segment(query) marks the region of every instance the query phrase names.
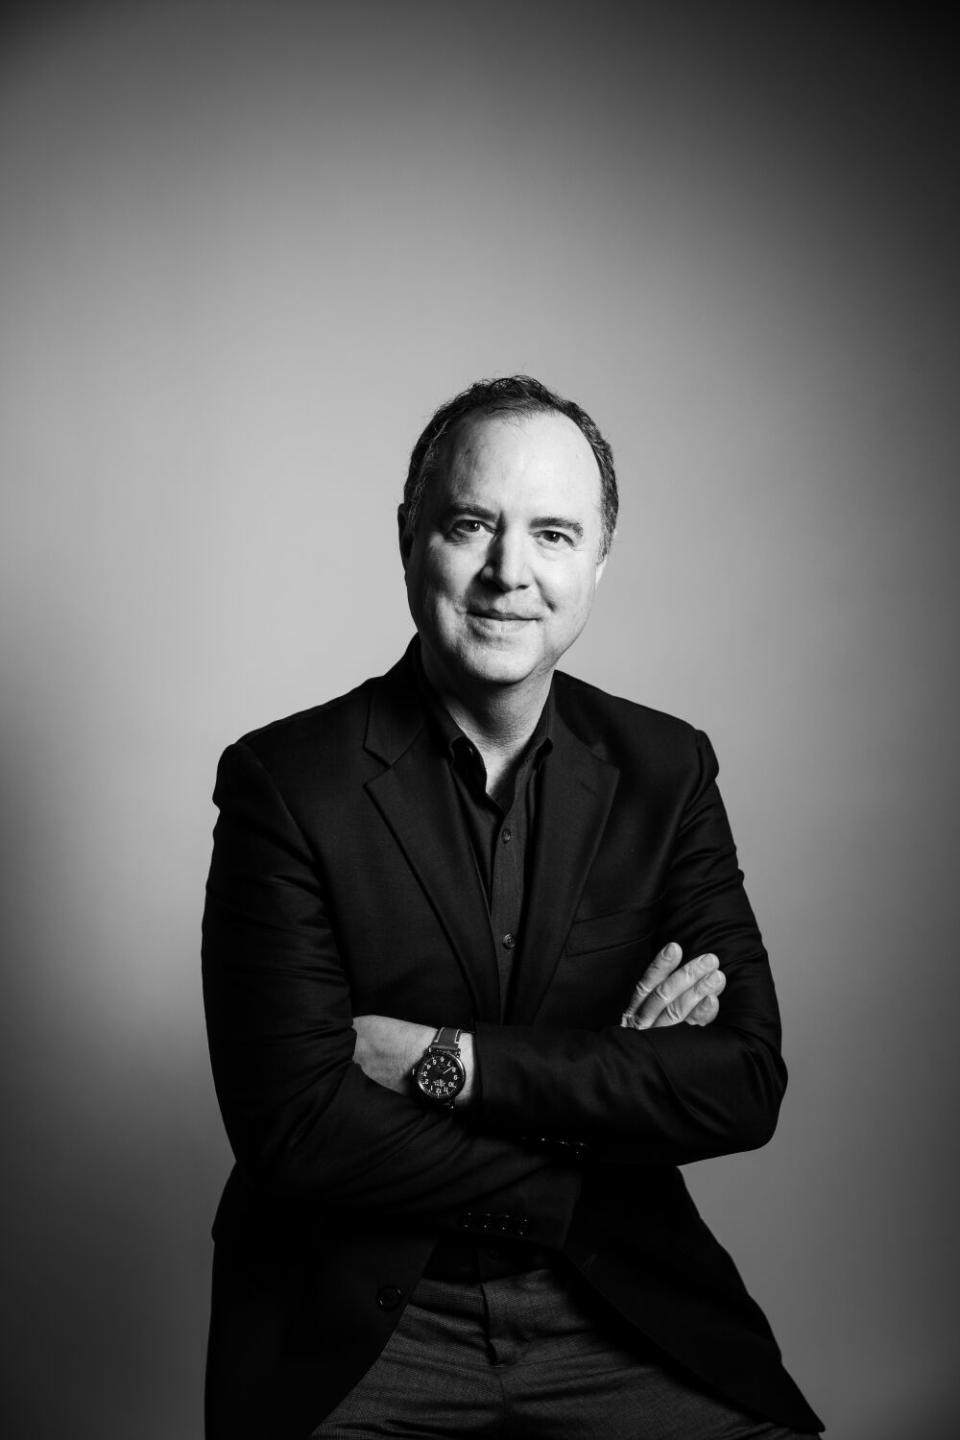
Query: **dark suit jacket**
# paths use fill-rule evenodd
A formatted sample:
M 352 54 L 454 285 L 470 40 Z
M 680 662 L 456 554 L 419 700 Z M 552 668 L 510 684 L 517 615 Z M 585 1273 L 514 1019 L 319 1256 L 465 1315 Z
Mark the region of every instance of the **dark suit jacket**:
M 496 958 L 485 900 L 457 813 L 449 769 L 432 744 L 408 654 L 391 672 L 332 702 L 251 733 L 222 756 L 215 795 L 219 811 L 204 923 L 204 989 L 215 1083 L 236 1161 L 215 1222 L 216 1253 L 207 1392 L 210 1439 L 306 1437 L 380 1353 L 441 1232 L 514 1235 L 558 1249 L 617 1312 L 687 1370 L 741 1406 L 807 1431 L 820 1425 L 783 1368 L 769 1327 L 687 1195 L 678 1164 L 762 1145 L 772 1134 L 785 1082 L 774 988 L 715 781 L 716 763 L 708 740 L 684 723 L 557 674 L 554 749 L 544 770 L 517 982 L 505 1023 L 500 1023 Z M 476 1031 L 480 1102 L 451 1119 L 370 1082 L 353 1062 L 352 1014 L 377 1013 Z M 618 1027 L 619 1015 L 644 968 L 667 939 L 679 940 L 687 956 L 714 949 L 728 978 L 718 1023 L 634 1032 Z M 556 1141 L 585 1145 L 580 1156 Z

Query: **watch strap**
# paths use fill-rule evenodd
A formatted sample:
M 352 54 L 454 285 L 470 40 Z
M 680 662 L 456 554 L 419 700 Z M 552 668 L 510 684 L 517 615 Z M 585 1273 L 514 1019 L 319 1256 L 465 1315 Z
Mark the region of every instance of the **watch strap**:
M 459 1052 L 459 1044 L 463 1029 L 452 1027 L 440 1027 L 428 1049 L 435 1049 Z

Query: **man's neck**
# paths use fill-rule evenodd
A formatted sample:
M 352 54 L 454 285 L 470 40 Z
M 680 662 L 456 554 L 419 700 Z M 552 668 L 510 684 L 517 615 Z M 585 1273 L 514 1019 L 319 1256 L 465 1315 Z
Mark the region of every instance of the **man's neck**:
M 489 773 L 506 771 L 517 761 L 534 732 L 550 691 L 552 673 L 534 676 L 515 685 L 453 685 L 423 647 L 421 657 L 426 677 L 454 721 L 477 747 L 484 759 Z

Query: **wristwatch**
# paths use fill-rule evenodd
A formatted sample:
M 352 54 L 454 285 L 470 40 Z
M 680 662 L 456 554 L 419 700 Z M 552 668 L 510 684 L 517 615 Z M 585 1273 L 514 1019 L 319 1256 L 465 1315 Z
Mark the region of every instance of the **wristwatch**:
M 419 1093 L 431 1104 L 447 1109 L 452 1109 L 455 1099 L 463 1089 L 466 1082 L 466 1073 L 460 1054 L 459 1043 L 462 1031 L 451 1027 L 441 1027 L 419 1061 L 413 1066 L 411 1074 Z

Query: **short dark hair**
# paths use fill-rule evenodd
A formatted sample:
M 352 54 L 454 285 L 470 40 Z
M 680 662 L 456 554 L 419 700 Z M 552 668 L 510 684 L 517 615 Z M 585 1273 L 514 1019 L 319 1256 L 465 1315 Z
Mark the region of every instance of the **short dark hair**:
M 590 445 L 598 464 L 601 484 L 601 517 L 602 525 L 601 558 L 607 554 L 612 543 L 618 512 L 618 492 L 612 450 L 589 415 L 574 402 L 563 398 L 532 377 L 524 374 L 478 381 L 438 408 L 424 429 L 413 448 L 403 493 L 403 504 L 406 520 L 404 533 L 409 535 L 415 527 L 426 489 L 449 458 L 447 442 L 459 421 L 468 416 L 512 412 L 523 416 L 552 411 L 565 416 L 577 425 Z

